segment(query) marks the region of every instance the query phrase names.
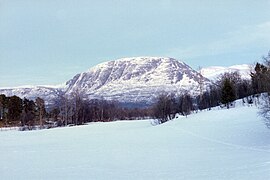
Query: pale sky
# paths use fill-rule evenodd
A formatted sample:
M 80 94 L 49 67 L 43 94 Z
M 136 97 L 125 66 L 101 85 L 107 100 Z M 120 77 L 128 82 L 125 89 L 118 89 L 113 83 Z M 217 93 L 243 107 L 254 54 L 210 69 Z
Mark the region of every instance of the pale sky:
M 118 58 L 140 56 L 162 56 L 175 58 L 183 61 L 195 69 L 199 67 L 216 66 L 228 66 L 236 64 L 250 64 L 261 60 L 262 56 L 267 54 L 270 49 L 270 0 L 163 0 L 57 0 L 0 0 L 0 87 L 8 87 L 24 85 L 42 85 L 49 84 L 53 85 L 62 83 L 70 79 L 76 74 L 82 72 L 99 63 L 110 60 L 114 60 Z

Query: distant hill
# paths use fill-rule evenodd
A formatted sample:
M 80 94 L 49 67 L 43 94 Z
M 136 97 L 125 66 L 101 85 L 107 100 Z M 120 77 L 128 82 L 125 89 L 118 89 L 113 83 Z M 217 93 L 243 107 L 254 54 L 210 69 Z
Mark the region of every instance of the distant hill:
M 226 72 L 233 72 L 238 71 L 242 78 L 246 79 L 250 79 L 250 74 L 253 69 L 253 67 L 252 65 L 244 64 L 242 65 L 236 65 L 228 67 L 217 66 L 213 66 L 204 68 L 201 69 L 201 73 L 202 75 L 210 80 L 214 80 L 220 75 Z

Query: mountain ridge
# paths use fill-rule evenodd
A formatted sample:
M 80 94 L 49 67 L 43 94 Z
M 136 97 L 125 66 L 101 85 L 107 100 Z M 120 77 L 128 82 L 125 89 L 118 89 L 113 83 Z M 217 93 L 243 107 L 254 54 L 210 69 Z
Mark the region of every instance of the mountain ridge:
M 117 100 L 121 102 L 126 102 L 133 103 L 140 102 L 148 103 L 160 94 L 163 93 L 173 93 L 177 95 L 188 91 L 190 93 L 195 95 L 199 93 L 199 82 L 202 81 L 205 83 L 204 88 L 210 83 L 207 76 L 212 69 L 213 72 L 213 67 L 207 70 L 207 68 L 203 68 L 204 72 L 209 72 L 202 75 L 183 62 L 173 58 L 165 57 L 154 57 L 142 56 L 140 57 L 133 57 L 117 59 L 116 60 L 104 62 L 90 68 L 84 72 L 76 74 L 76 75 L 64 84 L 53 86 L 48 85 L 42 86 L 25 86 L 13 88 L 0 88 L 0 94 L 5 94 L 9 96 L 14 95 L 21 97 L 26 97 L 32 99 L 39 97 L 44 98 L 46 102 L 51 102 L 60 95 L 66 94 L 70 96 L 77 91 L 78 91 L 86 97 L 90 99 L 95 98 L 103 98 L 109 100 Z M 220 68 L 224 71 L 225 67 Z

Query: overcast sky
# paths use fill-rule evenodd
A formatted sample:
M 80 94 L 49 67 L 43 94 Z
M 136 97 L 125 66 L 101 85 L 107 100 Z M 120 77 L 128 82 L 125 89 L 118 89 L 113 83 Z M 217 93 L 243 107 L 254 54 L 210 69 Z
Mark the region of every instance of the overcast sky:
M 172 57 L 183 61 L 195 69 L 208 66 L 228 66 L 236 64 L 251 63 L 260 60 L 262 56 L 267 54 L 270 49 L 270 0 L 159 0 L 73 0 L 0 0 L 0 87 L 7 87 L 23 85 L 31 85 L 57 84 L 67 81 L 76 74 L 86 70 L 99 63 L 124 57 L 145 56 L 161 56 Z

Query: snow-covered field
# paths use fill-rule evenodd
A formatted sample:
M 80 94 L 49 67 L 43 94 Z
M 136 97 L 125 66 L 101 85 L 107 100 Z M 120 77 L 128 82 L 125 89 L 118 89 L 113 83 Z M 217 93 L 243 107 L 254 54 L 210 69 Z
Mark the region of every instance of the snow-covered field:
M 270 179 L 270 132 L 257 115 L 258 110 L 254 107 L 240 107 L 228 110 L 222 110 L 206 111 L 186 117 L 181 117 L 159 126 L 152 126 L 148 120 L 142 121 L 123 121 L 107 123 L 94 123 L 86 126 L 62 128 L 27 132 L 11 131 L 0 132 L 0 151 L 1 155 L 0 168 L 0 179 L 107 179 L 176 179 Z

